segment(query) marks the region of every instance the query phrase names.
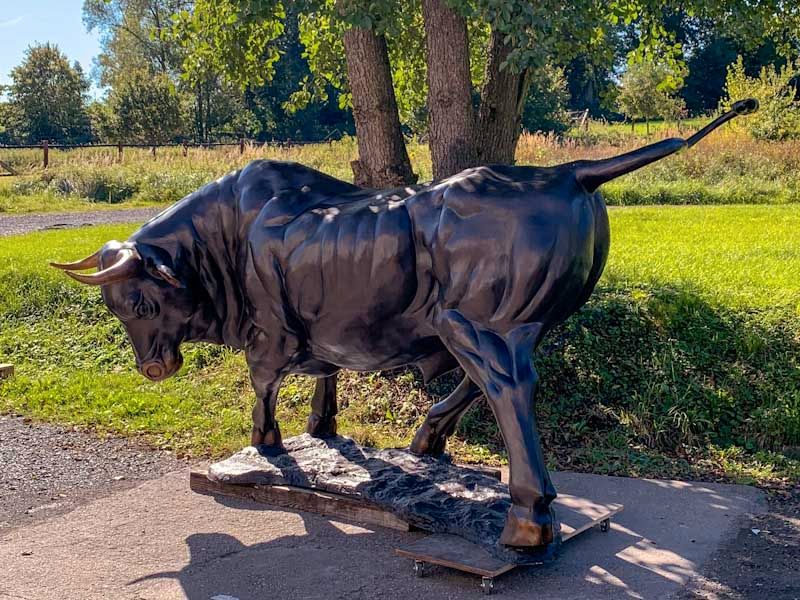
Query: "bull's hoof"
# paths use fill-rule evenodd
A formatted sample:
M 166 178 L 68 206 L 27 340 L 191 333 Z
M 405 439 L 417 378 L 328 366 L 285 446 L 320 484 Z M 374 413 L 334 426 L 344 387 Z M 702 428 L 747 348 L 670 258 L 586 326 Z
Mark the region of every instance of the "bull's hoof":
M 436 457 L 440 457 L 444 452 L 446 445 L 446 437 L 435 433 L 433 428 L 425 421 L 417 431 L 409 449 L 412 453 L 420 456 L 425 455 Z
M 288 452 L 283 445 L 271 445 L 262 444 L 254 446 L 260 455 L 267 458 L 279 456 Z
M 545 547 L 555 542 L 555 535 L 552 515 L 549 511 L 542 513 L 532 508 L 527 508 L 514 505 L 509 511 L 504 529 L 500 537 L 500 543 L 513 548 L 525 550 Z
M 251 435 L 251 445 L 255 447 L 265 446 L 278 447 L 282 447 L 282 440 L 280 432 L 277 428 L 265 432 L 255 427 L 253 427 Z
M 323 418 L 318 415 L 312 413 L 308 418 L 306 432 L 314 437 L 323 439 L 336 437 L 337 433 L 337 425 L 335 417 Z

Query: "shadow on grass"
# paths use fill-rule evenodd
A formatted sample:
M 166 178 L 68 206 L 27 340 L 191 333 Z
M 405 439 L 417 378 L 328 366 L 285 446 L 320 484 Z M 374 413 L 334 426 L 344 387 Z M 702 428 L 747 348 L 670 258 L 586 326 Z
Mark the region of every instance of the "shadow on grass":
M 767 310 L 740 310 L 711 304 L 690 286 L 677 287 L 656 282 L 641 286 L 609 285 L 597 290 L 589 304 L 546 337 L 534 360 L 540 376 L 537 404 L 540 431 L 546 447 L 603 450 L 615 456 L 636 456 L 630 449 L 636 445 L 645 451 L 638 453 L 640 460 L 657 460 L 658 453 L 680 458 L 709 443 L 719 446 L 792 453 L 800 444 L 800 316 L 788 305 Z M 464 418 L 457 433 L 465 442 L 502 452 L 502 439 L 488 405 L 482 399 Z M 446 376 L 426 387 L 435 402 L 448 394 L 460 380 L 460 373 Z M 422 387 L 421 377 L 415 377 L 415 386 Z

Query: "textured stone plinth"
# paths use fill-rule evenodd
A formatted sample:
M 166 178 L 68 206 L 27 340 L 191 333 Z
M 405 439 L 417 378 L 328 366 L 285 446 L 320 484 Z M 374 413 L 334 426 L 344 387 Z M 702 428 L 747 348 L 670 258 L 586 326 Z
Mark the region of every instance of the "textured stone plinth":
M 458 535 L 489 550 L 493 555 L 506 561 L 521 564 L 542 562 L 542 554 L 520 553 L 508 550 L 498 542 L 511 502 L 507 486 L 490 476 L 472 469 L 429 457 L 417 456 L 404 449 L 376 449 L 361 447 L 349 438 L 339 437 L 322 440 L 306 434 L 283 441 L 288 453 L 275 456 L 263 456 L 255 447 L 247 447 L 227 459 L 209 466 L 208 479 L 222 483 L 246 485 L 285 485 L 322 490 L 362 498 L 381 507 L 424 531 Z

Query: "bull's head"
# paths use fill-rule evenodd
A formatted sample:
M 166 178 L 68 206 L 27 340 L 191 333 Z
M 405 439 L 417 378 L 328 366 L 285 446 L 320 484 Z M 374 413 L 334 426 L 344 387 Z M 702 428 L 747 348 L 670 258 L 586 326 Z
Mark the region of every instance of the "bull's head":
M 109 310 L 122 321 L 133 346 L 138 370 L 150 380 L 160 381 L 176 373 L 183 363 L 179 348 L 181 342 L 192 338 L 198 315 L 203 310 L 195 294 L 191 293 L 176 272 L 170 256 L 160 248 L 142 243 L 110 241 L 94 254 L 82 260 L 70 264 L 50 263 L 53 267 L 63 270 L 72 278 L 84 284 L 101 286 L 102 297 Z M 75 272 L 97 267 L 97 272 L 89 274 Z

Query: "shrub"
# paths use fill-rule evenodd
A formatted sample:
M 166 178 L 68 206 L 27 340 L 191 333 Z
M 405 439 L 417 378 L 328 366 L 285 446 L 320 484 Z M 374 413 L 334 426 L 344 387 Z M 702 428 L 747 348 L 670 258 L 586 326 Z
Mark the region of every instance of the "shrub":
M 566 108 L 569 97 L 566 79 L 563 68 L 547 65 L 534 71 L 532 75 L 531 83 L 525 103 L 522 118 L 523 127 L 529 131 L 555 132 L 560 133 L 566 131 L 568 127 L 568 116 L 566 112 Z
M 138 182 L 129 178 L 125 172 L 114 170 L 98 168 L 87 168 L 78 170 L 59 170 L 45 173 L 45 178 L 49 180 L 48 189 L 63 195 L 74 195 L 98 202 L 117 203 L 122 202 L 133 196 L 138 190 L 139 186 Z
M 800 137 L 800 102 L 796 99 L 798 95 L 797 80 L 800 75 L 800 61 L 796 64 L 790 62 L 778 69 L 773 65 L 762 67 L 757 78 L 746 75 L 743 59 L 740 55 L 736 62 L 728 67 L 725 89 L 725 96 L 720 105 L 725 110 L 729 109 L 732 103 L 738 100 L 752 97 L 759 101 L 760 107 L 758 112 L 746 118 L 736 120 L 732 126 L 748 131 L 755 139 L 780 140 Z

